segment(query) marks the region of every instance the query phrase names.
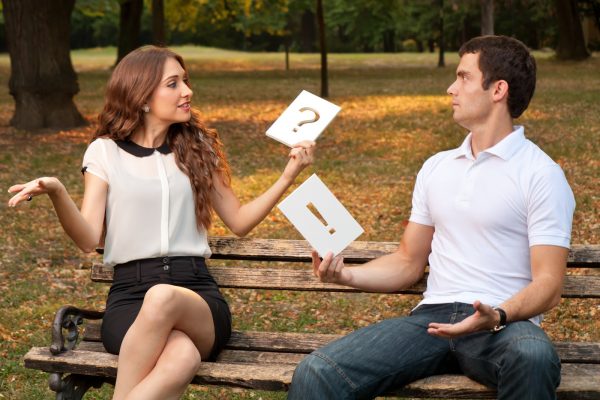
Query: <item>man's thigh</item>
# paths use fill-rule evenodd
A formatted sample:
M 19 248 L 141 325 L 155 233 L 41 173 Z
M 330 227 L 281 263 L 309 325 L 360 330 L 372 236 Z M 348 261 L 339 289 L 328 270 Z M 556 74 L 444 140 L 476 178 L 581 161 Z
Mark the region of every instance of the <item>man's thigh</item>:
M 508 324 L 506 328 L 497 333 L 481 332 L 454 340 L 456 358 L 464 374 L 482 383 L 495 388 L 499 382 L 499 375 L 503 366 L 511 365 L 513 370 L 519 365 L 521 359 L 533 356 L 547 361 L 541 363 L 549 368 L 560 370 L 560 360 L 551 341 L 540 327 L 528 321 L 519 321 Z
M 379 394 L 388 389 L 404 385 L 420 378 L 445 372 L 450 351 L 448 340 L 434 337 L 427 333 L 427 327 L 430 322 L 450 322 L 453 312 L 452 305 L 437 305 L 435 306 L 423 306 L 407 317 L 386 320 L 358 330 L 314 352 L 312 356 L 322 358 L 340 374 L 349 387 L 359 398 L 368 393 L 374 395 Z

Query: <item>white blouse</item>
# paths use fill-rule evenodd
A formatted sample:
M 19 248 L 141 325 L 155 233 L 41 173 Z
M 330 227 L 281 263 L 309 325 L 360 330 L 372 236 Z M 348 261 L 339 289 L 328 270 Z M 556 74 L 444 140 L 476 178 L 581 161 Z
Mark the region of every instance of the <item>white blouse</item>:
M 83 171 L 91 173 L 108 183 L 108 194 L 106 208 L 106 233 L 104 255 L 104 263 L 110 265 L 118 264 L 133 260 L 163 256 L 198 256 L 208 258 L 212 254 L 208 244 L 206 230 L 197 228 L 192 189 L 189 177 L 177 167 L 173 154 L 166 143 L 158 148 L 146 148 L 129 141 L 128 142 L 99 138 L 90 144 L 83 158 Z

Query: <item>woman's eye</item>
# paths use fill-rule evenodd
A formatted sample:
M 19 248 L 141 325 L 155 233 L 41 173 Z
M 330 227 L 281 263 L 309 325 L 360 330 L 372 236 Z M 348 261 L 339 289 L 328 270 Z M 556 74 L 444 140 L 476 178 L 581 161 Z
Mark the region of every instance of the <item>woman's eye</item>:
M 172 82 L 168 84 L 168 87 L 173 88 L 177 87 L 176 86 L 176 82 Z

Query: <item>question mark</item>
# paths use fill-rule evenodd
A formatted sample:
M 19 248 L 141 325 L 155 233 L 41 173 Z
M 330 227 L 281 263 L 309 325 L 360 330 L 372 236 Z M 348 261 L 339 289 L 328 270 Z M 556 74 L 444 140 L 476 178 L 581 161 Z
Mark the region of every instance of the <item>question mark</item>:
M 320 118 L 320 114 L 315 110 L 309 107 L 303 107 L 299 109 L 300 112 L 309 111 L 313 112 L 315 114 L 313 118 L 312 119 L 304 120 L 300 121 L 297 126 L 293 130 L 293 132 L 298 132 L 301 126 L 308 123 L 312 123 L 318 121 Z

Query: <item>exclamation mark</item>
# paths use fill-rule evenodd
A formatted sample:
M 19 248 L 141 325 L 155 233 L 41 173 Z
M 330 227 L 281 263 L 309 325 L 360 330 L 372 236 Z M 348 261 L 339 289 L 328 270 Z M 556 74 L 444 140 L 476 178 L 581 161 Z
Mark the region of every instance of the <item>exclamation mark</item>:
M 307 207 L 312 214 L 316 216 L 319 221 L 323 224 L 328 232 L 332 235 L 336 232 L 335 228 L 329 226 L 329 225 L 322 215 L 319 212 L 312 202 L 311 202 L 307 204 Z

